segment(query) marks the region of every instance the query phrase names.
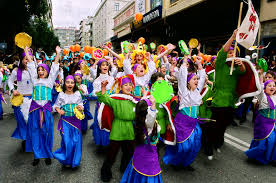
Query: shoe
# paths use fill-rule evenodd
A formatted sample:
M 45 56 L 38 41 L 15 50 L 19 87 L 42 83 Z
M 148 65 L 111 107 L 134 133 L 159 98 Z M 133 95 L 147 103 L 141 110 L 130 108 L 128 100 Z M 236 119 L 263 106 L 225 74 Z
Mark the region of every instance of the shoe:
M 112 177 L 111 167 L 111 163 L 107 161 L 105 161 L 101 169 L 101 180 L 104 182 L 109 182 Z
M 216 149 L 218 153 L 221 153 L 221 150 L 218 148 Z
M 211 160 L 209 161 L 213 160 L 213 156 L 208 156 L 208 160 Z
M 40 160 L 41 159 L 34 159 L 33 163 L 32 164 L 33 166 L 37 166 L 39 164 Z
M 232 121 L 231 125 L 234 126 L 238 126 L 238 124 L 234 121 Z
M 82 131 L 82 135 L 85 135 L 87 132 L 88 131 Z
M 192 172 L 196 170 L 190 165 L 184 168 L 188 171 L 192 171 Z
M 26 140 L 23 140 L 21 145 L 22 147 L 22 151 L 25 151 L 26 144 Z
M 46 166 L 47 165 L 51 165 L 51 159 L 50 158 L 46 158 L 45 161 Z
M 276 161 L 274 161 L 271 163 L 273 167 L 276 167 Z

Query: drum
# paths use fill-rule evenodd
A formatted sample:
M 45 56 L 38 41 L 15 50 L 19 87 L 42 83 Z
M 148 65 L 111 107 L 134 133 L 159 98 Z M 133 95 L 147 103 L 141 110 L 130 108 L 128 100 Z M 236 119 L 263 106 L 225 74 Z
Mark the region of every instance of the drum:
M 150 92 L 153 97 L 155 98 L 156 102 L 157 103 L 162 104 L 167 102 L 171 100 L 174 95 L 173 93 L 173 89 L 172 85 L 168 82 L 164 80 L 160 80 L 158 81 L 157 81 L 153 84 Z

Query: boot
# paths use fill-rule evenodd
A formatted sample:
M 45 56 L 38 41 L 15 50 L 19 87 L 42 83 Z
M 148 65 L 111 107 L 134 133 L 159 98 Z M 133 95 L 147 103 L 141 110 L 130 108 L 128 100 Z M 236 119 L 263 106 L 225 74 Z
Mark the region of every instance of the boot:
M 32 164 L 33 166 L 37 166 L 39 164 L 40 160 L 41 159 L 34 159 L 33 163 Z
M 45 161 L 46 166 L 47 165 L 51 165 L 51 159 L 50 158 L 46 158 Z
M 111 166 L 112 168 L 112 163 L 110 161 L 106 160 L 105 161 L 101 169 L 101 180 L 104 182 L 109 182 L 112 177 Z
M 23 140 L 21 146 L 22 144 L 22 151 L 24 151 L 25 153 L 26 141 L 27 140 Z

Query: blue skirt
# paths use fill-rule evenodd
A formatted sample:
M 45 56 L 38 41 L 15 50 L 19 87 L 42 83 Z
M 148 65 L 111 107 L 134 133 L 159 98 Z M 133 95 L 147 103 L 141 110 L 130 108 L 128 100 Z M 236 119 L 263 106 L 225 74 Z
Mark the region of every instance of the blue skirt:
M 109 137 L 110 133 L 104 130 L 101 130 L 99 126 L 97 118 L 97 114 L 99 106 L 96 104 L 95 108 L 94 121 L 90 128 L 91 129 L 93 130 L 92 134 L 94 138 L 94 141 L 96 145 L 107 146 L 109 145 L 110 141 L 109 142 Z
M 93 118 L 93 117 L 91 113 L 90 112 L 90 104 L 88 100 L 86 100 L 86 102 L 84 104 L 84 111 L 85 117 L 82 121 L 81 119 L 81 130 L 86 132 L 88 127 L 88 120 L 94 119 Z
M 53 157 L 52 153 L 53 141 L 53 117 L 51 113 L 47 110 L 45 110 L 44 114 L 45 118 L 43 122 L 42 128 L 40 128 L 39 109 L 29 113 L 27 128 L 26 147 L 26 152 L 32 152 L 34 153 L 34 157 L 35 159 L 46 158 L 51 158 Z
M 165 154 L 163 158 L 163 161 L 166 165 L 171 164 L 177 166 L 177 165 L 181 165 L 185 167 L 189 166 L 193 162 L 197 155 L 201 147 L 201 136 L 202 132 L 199 124 L 197 123 L 195 128 L 191 135 L 188 139 L 181 143 L 177 143 L 177 144 L 173 146 L 169 145 L 167 146 Z
M 55 103 L 58 97 L 59 92 L 56 91 L 55 87 L 52 88 L 52 94 L 51 92 L 52 98 L 51 105 L 52 107 Z
M 82 135 L 80 131 L 79 130 L 68 123 L 64 121 L 62 121 L 63 125 L 63 129 L 64 135 L 60 130 L 61 138 L 62 136 L 61 143 L 61 147 L 54 152 L 53 153 L 54 158 L 58 160 L 61 164 L 65 165 L 69 165 L 73 167 L 72 168 L 76 167 L 80 165 L 82 150 Z
M 276 130 L 274 127 L 274 129 L 271 133 L 266 139 L 262 140 L 252 140 L 249 150 L 248 149 L 245 153 L 250 159 L 254 159 L 262 163 L 263 164 L 268 164 L 269 162 L 276 161 Z
M 12 133 L 11 137 L 21 140 L 26 140 L 27 129 L 27 125 L 24 118 L 19 105 L 18 107 L 12 106 L 14 110 L 14 114 L 17 122 L 17 126 L 13 133 Z
M 121 180 L 121 183 L 162 183 L 161 173 L 155 176 L 146 176 L 139 173 L 133 168 L 132 164 L 132 160 L 131 160 L 126 169 Z

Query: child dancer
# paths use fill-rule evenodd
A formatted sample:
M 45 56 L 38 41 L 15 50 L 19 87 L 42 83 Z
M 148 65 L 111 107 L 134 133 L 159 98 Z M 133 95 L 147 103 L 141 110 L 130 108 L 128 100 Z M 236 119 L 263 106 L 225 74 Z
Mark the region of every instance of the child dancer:
M 190 165 L 194 160 L 201 147 L 201 130 L 197 120 L 199 109 L 201 102 L 202 98 L 200 94 L 205 82 L 205 72 L 202 68 L 201 61 L 198 57 L 196 61 L 198 66 L 199 72 L 199 82 L 196 74 L 192 73 L 188 74 L 187 61 L 185 60 L 179 70 L 178 85 L 179 90 L 178 92 L 180 100 L 180 104 L 179 111 L 174 120 L 174 124 L 176 132 L 176 139 L 177 145 L 173 146 L 167 146 L 166 152 L 163 160 L 165 164 L 171 164 L 175 166 L 181 165 L 192 171 L 194 170 Z
M 134 152 L 133 157 L 124 173 L 120 183 L 132 183 L 136 182 L 143 183 L 147 183 L 151 182 L 158 183 L 162 183 L 161 170 L 158 159 L 157 146 L 158 141 L 160 133 L 160 127 L 155 121 L 157 111 L 155 102 L 154 98 L 150 95 L 150 99 L 141 100 L 137 103 L 135 113 L 136 113 L 135 124 L 135 139 L 137 146 Z
M 24 98 L 23 103 L 19 106 L 12 106 L 14 110 L 14 114 L 17 122 L 17 126 L 13 133 L 11 137 L 22 140 L 22 148 L 25 152 L 25 143 L 27 131 L 27 125 L 29 110 L 31 104 L 31 100 L 33 89 L 33 84 L 32 84 L 30 75 L 27 70 L 27 64 L 28 60 L 26 52 L 27 52 L 30 57 L 31 61 L 33 58 L 32 54 L 29 50 L 25 49 L 24 53 L 22 53 L 22 61 L 20 61 L 18 68 L 15 68 L 12 72 L 10 78 L 9 76 L 8 85 L 11 93 L 15 96 L 22 94 Z M 14 84 L 15 80 L 17 83 L 17 87 L 15 90 Z
M 114 78 L 109 74 L 109 70 L 110 66 L 112 67 L 112 71 L 115 73 L 116 69 L 110 57 L 105 57 L 108 59 L 102 59 L 98 61 L 96 61 L 94 65 L 92 70 L 90 70 L 91 74 L 92 76 L 94 71 L 95 73 L 96 66 L 97 64 L 97 76 L 93 83 L 93 95 L 96 96 L 96 91 L 100 91 L 101 89 L 101 82 L 107 80 L 108 82 L 106 89 L 107 89 L 106 93 L 110 95 L 114 91 L 111 91 L 114 82 Z M 102 152 L 104 146 L 108 146 L 109 144 L 109 132 L 100 129 L 98 124 L 97 115 L 100 103 L 97 101 L 96 103 L 94 117 L 94 121 L 90 128 L 93 129 L 93 135 L 95 144 L 98 146 L 97 152 L 100 153 Z
M 249 150 L 244 153 L 248 156 L 248 158 L 257 160 L 263 164 L 267 164 L 272 162 L 273 166 L 276 166 L 276 138 L 275 119 L 276 121 L 275 110 L 276 98 L 275 93 L 276 89 L 274 80 L 267 80 L 264 84 L 264 90 L 257 96 L 259 103 L 259 109 L 254 125 L 254 138 L 251 143 Z
M 30 109 L 27 127 L 26 150 L 28 152 L 34 152 L 34 157 L 33 166 L 38 165 L 40 159 L 45 158 L 46 165 L 50 165 L 52 156 L 53 134 L 53 117 L 51 113 L 52 109 L 50 103 L 52 99 L 51 91 L 58 74 L 59 70 L 59 59 L 61 50 L 57 45 L 56 49 L 57 55 L 53 64 L 52 63 L 51 72 L 49 68 L 46 64 L 40 64 L 36 69 L 34 62 L 30 59 L 28 54 L 26 54 L 29 62 L 27 66 L 28 71 L 31 76 L 31 80 L 33 84 L 33 90 L 32 101 Z
M 82 74 L 78 73 L 77 73 L 75 74 L 74 75 L 74 79 L 75 77 L 76 84 L 82 96 L 83 103 L 84 107 L 84 111 L 85 117 L 82 121 L 81 119 L 81 130 L 83 134 L 86 133 L 88 124 L 88 120 L 89 120 L 93 119 L 92 114 L 90 112 L 90 107 L 88 99 L 87 100 L 88 94 L 88 90 L 86 85 L 84 84 L 82 84 Z
M 106 159 L 103 164 L 101 171 L 101 177 L 102 181 L 107 182 L 112 178 L 111 168 L 114 162 L 119 151 L 120 147 L 122 147 L 122 152 L 123 152 L 121 160 L 120 171 L 124 172 L 127 166 L 130 161 L 134 151 L 134 132 L 133 123 L 135 119 L 135 107 L 137 102 L 135 98 L 131 94 L 132 89 L 135 85 L 134 81 L 133 76 L 126 75 L 126 76 L 119 79 L 120 94 L 113 95 L 117 98 L 110 98 L 106 92 L 106 87 L 109 81 L 103 81 L 102 83 L 101 92 L 97 92 L 98 100 L 112 108 L 114 116 L 111 127 L 110 134 L 110 143 L 109 148 Z
M 77 87 L 73 75 L 68 75 L 65 80 L 65 83 L 63 87 L 63 92 L 60 93 L 56 102 L 53 108 L 56 111 L 61 115 L 58 126 L 58 130 L 60 130 L 60 134 L 62 138 L 61 143 L 61 147 L 53 153 L 54 158 L 58 160 L 62 164 L 65 166 L 69 166 L 73 168 L 80 165 L 82 149 L 82 147 L 81 120 L 77 119 L 73 111 L 74 107 L 78 107 L 76 108 L 80 111 L 84 110 L 83 109 L 83 105 L 81 95 Z

